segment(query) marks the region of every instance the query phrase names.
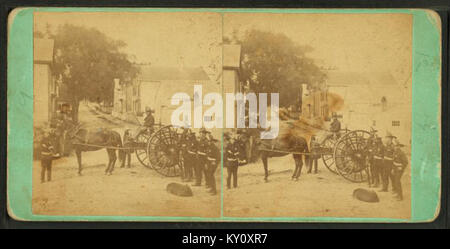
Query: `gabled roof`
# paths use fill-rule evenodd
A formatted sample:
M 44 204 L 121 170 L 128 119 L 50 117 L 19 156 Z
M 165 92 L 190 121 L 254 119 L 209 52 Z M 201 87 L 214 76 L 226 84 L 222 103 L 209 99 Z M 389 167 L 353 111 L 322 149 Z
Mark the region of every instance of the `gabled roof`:
M 33 48 L 34 54 L 34 62 L 52 63 L 53 59 L 54 40 L 50 39 L 47 39 L 37 38 L 35 39 L 34 40 L 34 50 Z
M 362 86 L 366 85 L 375 86 L 397 86 L 397 82 L 389 72 L 370 72 L 364 73 L 360 72 L 336 71 L 327 71 L 327 85 L 332 86 L 351 86 L 358 85 Z
M 187 67 L 183 68 L 169 67 L 163 67 L 147 65 L 140 65 L 140 75 L 137 77 L 143 81 L 152 81 L 175 80 L 210 80 L 210 79 L 204 70 L 200 67 Z

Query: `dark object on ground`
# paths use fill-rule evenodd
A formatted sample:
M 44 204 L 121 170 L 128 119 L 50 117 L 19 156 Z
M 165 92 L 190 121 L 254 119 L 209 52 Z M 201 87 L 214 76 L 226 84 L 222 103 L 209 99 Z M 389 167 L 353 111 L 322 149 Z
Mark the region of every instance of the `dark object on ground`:
M 369 190 L 361 188 L 357 188 L 359 189 L 355 189 L 353 193 L 353 197 L 361 201 L 368 202 L 379 202 L 379 199 L 377 195 L 373 190 Z
M 193 196 L 193 193 L 191 189 L 188 185 L 184 185 L 179 183 L 169 183 L 166 188 L 167 191 L 172 194 L 179 196 L 187 197 L 189 196 Z

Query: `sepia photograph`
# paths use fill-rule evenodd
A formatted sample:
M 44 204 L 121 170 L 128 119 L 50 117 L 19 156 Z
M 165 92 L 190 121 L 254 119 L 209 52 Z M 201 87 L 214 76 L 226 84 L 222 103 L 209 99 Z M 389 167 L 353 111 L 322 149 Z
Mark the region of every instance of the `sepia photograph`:
M 224 18 L 224 42 L 241 45 L 240 83 L 245 92 L 279 92 L 279 133 L 276 139 L 253 141 L 248 165 L 240 168 L 232 186 L 228 175 L 227 186 L 230 190 L 224 192 L 224 216 L 236 217 L 364 217 L 409 218 L 411 213 L 411 180 L 410 167 L 411 137 L 412 16 L 408 14 L 285 14 L 263 13 L 225 13 Z M 245 141 L 253 135 L 243 135 Z
M 32 212 L 37 215 L 66 216 L 140 216 L 221 218 L 284 218 L 313 217 L 410 219 L 411 215 L 412 65 L 413 15 L 405 13 L 339 14 L 326 13 L 164 12 L 44 12 L 36 11 L 33 22 L 33 137 Z
M 175 217 L 220 217 L 220 151 L 221 131 L 215 130 L 171 125 L 171 116 L 176 106 L 172 105 L 174 93 L 184 93 L 193 99 L 194 85 L 201 86 L 204 95 L 210 92 L 221 93 L 222 42 L 221 15 L 216 13 L 183 13 L 71 12 L 55 13 L 35 12 L 34 17 L 34 133 L 33 194 L 32 208 L 34 214 L 58 215 L 170 216 Z

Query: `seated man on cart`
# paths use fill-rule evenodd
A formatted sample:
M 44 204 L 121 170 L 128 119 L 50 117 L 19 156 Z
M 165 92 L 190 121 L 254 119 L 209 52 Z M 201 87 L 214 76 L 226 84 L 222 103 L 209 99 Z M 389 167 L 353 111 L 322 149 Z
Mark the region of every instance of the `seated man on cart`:
M 330 132 L 332 132 L 332 136 L 336 139 L 340 137 L 341 125 L 340 121 L 338 119 L 339 116 L 335 113 L 333 113 L 332 116 L 333 120 L 330 126 Z
M 145 112 L 146 110 L 146 116 L 144 120 L 144 129 L 149 133 L 147 134 L 152 134 L 154 131 L 155 119 L 152 113 L 154 113 L 154 110 L 149 107 L 146 107 Z

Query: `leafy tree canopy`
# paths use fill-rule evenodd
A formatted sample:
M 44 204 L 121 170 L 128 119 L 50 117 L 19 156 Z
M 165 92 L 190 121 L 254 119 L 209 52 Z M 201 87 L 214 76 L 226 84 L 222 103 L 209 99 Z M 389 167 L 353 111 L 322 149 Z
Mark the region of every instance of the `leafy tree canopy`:
M 315 64 L 313 60 L 305 55 L 313 49 L 309 46 L 301 46 L 293 42 L 290 38 L 283 34 L 277 34 L 253 29 L 246 32 L 241 38 L 237 38 L 237 32 L 233 32 L 233 37 L 224 39 L 224 42 L 235 42 L 241 44 L 242 53 L 241 62 L 241 81 L 249 87 L 254 93 L 264 92 L 268 93 L 275 92 L 280 92 L 280 106 L 287 106 L 298 103 L 301 95 L 301 84 L 306 84 L 311 88 L 320 88 L 325 80 L 326 74 Z
M 112 102 L 114 85 L 114 79 L 128 80 L 133 78 L 138 72 L 138 68 L 133 65 L 129 60 L 127 54 L 120 51 L 126 45 L 123 41 L 111 39 L 97 29 L 67 24 L 58 27 L 54 34 L 47 34 L 50 38 L 54 39 L 54 52 L 53 73 L 66 87 L 66 95 L 71 97 L 75 109 L 74 120 L 77 120 L 77 114 L 79 101 L 85 98 L 90 100 Z

